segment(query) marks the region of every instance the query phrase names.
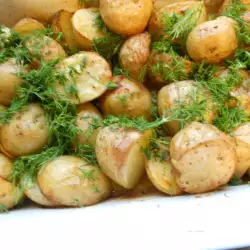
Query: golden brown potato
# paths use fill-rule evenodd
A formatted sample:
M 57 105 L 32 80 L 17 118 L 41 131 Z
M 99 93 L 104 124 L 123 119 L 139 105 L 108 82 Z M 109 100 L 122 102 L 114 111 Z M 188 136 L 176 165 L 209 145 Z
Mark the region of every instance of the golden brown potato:
M 45 28 L 43 24 L 32 18 L 23 18 L 15 24 L 14 29 L 17 32 L 22 35 L 28 35 L 34 33 L 34 31 L 39 30 L 43 30 Z
M 86 161 L 79 157 L 71 156 L 61 156 L 45 165 L 39 172 L 37 178 L 38 184 L 43 194 L 50 200 L 57 203 L 67 206 L 77 207 L 80 206 L 87 206 L 92 205 L 98 203 L 103 200 L 110 196 L 111 192 L 111 183 L 109 179 L 101 172 L 99 168 L 88 164 Z
M 208 13 L 211 14 L 218 14 L 220 8 L 224 1 L 225 0 L 205 0 L 204 2 Z
M 8 124 L 4 124 L 1 128 L 0 135 L 0 143 L 3 149 L 10 155 L 15 156 L 28 155 L 34 153 L 39 152 L 41 148 L 47 144 L 48 140 L 48 129 L 44 111 L 39 104 L 35 103 L 31 103 L 25 106 L 24 106 L 22 110 L 12 117 Z
M 0 153 L 0 177 L 7 180 L 10 175 L 12 172 L 12 168 L 13 164 L 10 160 L 10 159 L 5 156 L 4 154 Z
M 114 115 L 116 116 L 121 115 L 125 115 L 131 117 L 138 117 L 143 116 L 149 118 L 150 114 L 150 110 L 152 102 L 151 94 L 142 84 L 134 82 L 128 79 L 123 76 L 117 76 L 113 78 L 113 82 L 119 87 L 117 89 L 108 91 L 100 98 L 101 109 L 104 115 Z
M 165 112 L 168 110 L 174 109 L 178 107 L 178 103 L 184 103 L 191 104 L 194 100 L 194 93 L 196 94 L 196 98 L 198 98 L 198 101 L 207 100 L 207 110 L 204 115 L 204 119 L 209 123 L 212 123 L 214 117 L 213 106 L 212 102 L 209 97 L 209 94 L 205 90 L 198 87 L 193 80 L 188 80 L 186 81 L 182 81 L 173 83 L 166 86 L 161 89 L 158 93 L 158 104 L 159 114 L 162 116 L 167 116 L 170 114 Z M 171 136 L 175 135 L 180 129 L 180 121 L 170 121 L 165 125 L 166 129 Z
M 123 36 L 128 36 L 137 34 L 141 33 L 145 30 L 153 8 L 152 0 L 140 0 L 136 1 L 132 0 L 127 0 L 125 3 L 124 0 L 100 0 L 100 9 L 101 15 L 105 23 L 111 31 L 112 31 Z
M 14 59 L 11 59 L 1 64 L 0 65 L 0 80 L 1 78 L 0 85 L 0 104 L 8 106 L 11 102 L 14 97 L 16 92 L 16 88 L 22 83 L 22 79 L 17 76 L 16 75 L 16 74 L 24 71 L 25 70 L 23 66 L 18 65 Z
M 200 14 L 197 18 L 197 24 L 204 23 L 207 19 L 207 15 L 205 7 L 203 3 L 200 3 L 196 1 L 179 1 L 181 2 L 177 2 L 167 5 L 164 6 L 158 10 L 153 12 L 148 25 L 148 30 L 153 36 L 154 40 L 158 38 L 160 35 L 164 35 L 166 34 L 164 30 L 164 15 L 167 14 L 172 14 L 174 13 L 182 15 L 192 8 L 195 8 L 200 9 Z
M 60 43 L 67 47 L 68 49 L 73 50 L 73 51 L 78 49 L 80 47 L 77 41 L 76 40 L 75 35 L 73 31 L 72 18 L 73 14 L 69 12 L 62 10 L 58 12 L 57 12 L 52 21 L 52 28 L 54 32 L 61 32 L 63 35 L 64 36 L 62 41 Z
M 175 135 L 171 141 L 170 152 L 171 160 L 176 172 L 176 180 L 179 187 L 184 191 L 188 193 L 202 193 L 217 189 L 219 187 L 229 182 L 235 171 L 237 160 L 234 141 L 231 137 L 221 132 L 215 127 L 211 125 L 198 123 L 199 122 L 193 122 Z
M 99 0 L 84 0 L 83 3 L 82 9 L 84 6 L 84 8 L 99 7 Z
M 156 12 L 157 12 L 162 8 L 168 5 L 180 2 L 185 2 L 188 0 L 153 0 L 153 11 Z M 193 0 L 196 1 L 201 1 L 199 0 Z
M 54 59 L 58 58 L 62 58 L 66 57 L 66 54 L 64 50 L 60 44 L 51 38 L 46 36 L 42 37 L 36 38 L 33 37 L 29 38 L 25 43 L 26 46 L 30 53 L 33 57 L 34 64 L 38 65 L 41 63 L 38 61 L 43 60 L 44 62 L 48 62 Z
M 103 172 L 115 182 L 125 188 L 130 189 L 134 188 L 138 183 L 140 179 L 145 172 L 145 162 L 143 153 L 141 151 L 141 147 L 146 147 L 148 143 L 150 137 L 152 133 L 151 131 L 139 132 L 133 129 L 127 129 L 119 128 L 115 129 L 112 127 L 104 127 L 98 134 L 96 144 L 96 153 L 98 162 Z
M 191 58 L 197 62 L 203 61 L 209 63 L 221 63 L 225 59 L 231 57 L 238 46 L 238 44 L 235 27 L 232 19 L 224 17 L 222 18 L 218 18 L 214 20 L 203 23 L 194 28 L 190 33 L 188 37 L 187 44 L 187 51 Z
M 237 163 L 234 176 L 241 178 L 247 171 L 250 167 L 250 123 L 246 123 L 246 124 L 240 126 L 235 129 L 232 134 L 234 136 L 236 143 L 236 147 Z
M 98 109 L 92 104 L 90 103 L 86 103 L 79 106 L 78 109 L 76 122 L 76 126 L 82 130 L 77 136 L 77 143 L 80 144 L 84 144 L 89 143 L 95 146 L 96 142 L 97 135 L 99 131 L 99 129 L 93 129 L 90 124 L 98 124 L 103 120 L 102 115 Z
M 61 10 L 64 10 L 73 13 L 79 9 L 81 5 L 79 0 L 41 0 L 34 0 L 30 1 L 24 0 L 19 0 L 17 1 L 22 2 L 27 6 L 25 11 L 25 15 L 29 17 L 35 18 L 35 19 L 40 21 L 46 23 L 50 22 L 54 14 Z
M 129 76 L 136 81 L 143 82 L 147 72 L 147 62 L 149 58 L 150 54 L 150 50 L 151 40 L 149 33 L 145 32 L 140 34 L 132 36 L 126 40 L 121 48 L 119 56 L 121 68 L 127 72 L 128 72 Z
M 112 79 L 112 74 L 110 66 L 106 60 L 98 54 L 93 52 L 81 52 L 65 59 L 59 63 L 57 67 L 59 71 L 64 73 L 68 79 L 68 81 L 62 85 L 58 83 L 56 86 L 57 91 L 61 98 L 69 100 L 73 103 L 78 104 L 82 104 L 93 100 L 99 97 L 107 90 L 107 86 L 108 82 Z M 72 72 L 73 67 L 77 73 Z M 72 87 L 76 91 L 71 91 Z
M 104 33 L 96 23 L 96 22 L 100 15 L 99 9 L 97 8 L 90 8 L 86 9 L 81 9 L 74 13 L 72 20 L 73 28 L 76 39 L 83 50 L 91 50 L 92 48 L 92 44 L 94 39 L 100 38 L 104 36 Z
M 192 71 L 192 62 L 182 57 L 172 53 L 168 53 L 158 52 L 157 50 L 153 49 L 150 56 L 148 64 L 148 75 L 150 80 L 153 85 L 159 86 L 163 86 L 169 83 L 182 80 L 189 79 L 189 75 Z

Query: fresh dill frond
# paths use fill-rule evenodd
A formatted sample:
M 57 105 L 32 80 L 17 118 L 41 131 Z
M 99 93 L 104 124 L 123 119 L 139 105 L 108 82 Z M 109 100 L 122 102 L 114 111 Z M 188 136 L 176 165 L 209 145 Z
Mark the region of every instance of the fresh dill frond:
M 20 44 L 22 40 L 21 39 L 20 35 L 13 29 L 8 28 L 2 25 L 0 25 L 0 48 L 5 48 L 14 47 Z
M 112 90 L 118 88 L 118 85 L 112 81 L 109 81 L 106 85 L 108 89 Z
M 157 93 L 156 91 L 152 91 L 151 93 L 152 99 L 152 103 L 150 109 L 150 115 L 152 119 L 157 119 L 158 115 L 158 111 L 157 98 Z
M 241 69 L 245 69 L 250 70 L 250 52 L 245 49 L 241 48 L 238 48 L 235 53 L 234 56 L 234 58 L 230 60 L 228 60 L 225 62 L 229 65 L 233 65 L 237 68 Z
M 130 79 L 129 74 L 129 72 L 122 69 L 119 64 L 117 66 L 116 64 L 113 68 L 113 75 L 116 76 L 123 75 L 127 78 Z
M 8 213 L 9 212 L 5 204 L 0 204 L 0 214 L 3 213 Z
M 166 53 L 170 51 L 172 47 L 172 43 L 169 38 L 165 37 L 163 37 L 158 40 L 153 42 L 151 47 L 159 53 Z
M 139 73 L 138 78 L 138 82 L 143 83 L 145 78 L 147 74 L 147 70 L 148 66 L 146 63 L 145 65 L 143 65 Z
M 249 121 L 249 119 L 248 114 L 243 110 L 245 109 L 241 107 L 229 108 L 225 106 L 223 107 L 221 107 L 219 111 L 219 115 L 215 118 L 214 123 L 214 125 L 222 131 L 227 133 L 230 134 L 232 133 L 233 129 Z
M 193 66 L 192 75 L 192 79 L 196 80 L 197 81 L 206 81 L 211 80 L 215 75 L 217 71 L 218 73 L 219 67 L 218 65 L 210 64 L 208 64 L 203 62 L 201 63 L 194 63 Z
M 243 180 L 236 176 L 235 176 L 229 181 L 228 185 L 231 186 L 237 186 L 243 184 Z

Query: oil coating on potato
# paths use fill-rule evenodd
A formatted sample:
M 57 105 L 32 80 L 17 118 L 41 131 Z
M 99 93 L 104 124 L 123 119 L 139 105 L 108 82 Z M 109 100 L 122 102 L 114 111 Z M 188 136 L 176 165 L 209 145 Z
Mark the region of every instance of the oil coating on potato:
M 65 74 L 68 79 L 67 83 L 61 84 L 57 83 L 56 88 L 61 98 L 64 99 L 70 100 L 72 103 L 79 104 L 85 103 L 93 100 L 99 97 L 107 90 L 107 86 L 108 82 L 112 79 L 112 74 L 110 66 L 106 60 L 98 54 L 93 52 L 81 52 L 65 59 L 58 64 L 57 68 Z M 77 73 L 71 72 L 73 67 Z M 73 89 L 74 91 L 70 91 Z
M 77 207 L 80 206 L 87 206 L 96 204 L 110 196 L 111 192 L 111 183 L 109 179 L 101 172 L 99 168 L 88 164 L 86 161 L 79 157 L 71 156 L 61 156 L 52 161 L 47 164 L 39 171 L 37 179 L 38 184 L 43 194 L 50 200 L 65 206 Z
M 129 73 L 130 78 L 134 79 L 136 81 L 144 82 L 143 81 L 147 72 L 147 62 L 149 58 L 150 54 L 150 50 L 151 40 L 149 33 L 145 32 L 140 34 L 132 36 L 126 40 L 121 48 L 119 56 L 120 62 L 122 69 Z
M 123 36 L 128 36 L 137 34 L 142 33 L 145 29 L 150 18 L 153 7 L 152 0 L 136 0 L 138 1 L 130 0 L 125 1 L 123 0 L 100 0 L 100 9 L 101 15 L 105 23 L 111 31 L 112 31 Z
M 250 123 L 246 123 L 246 124 L 240 126 L 235 129 L 232 134 L 234 136 L 236 143 L 237 165 L 236 164 L 235 176 L 236 176 L 240 178 L 245 174 L 250 167 Z
M 45 116 L 44 111 L 39 104 L 35 103 L 31 103 L 25 106 L 24 106 L 22 110 L 12 117 L 8 124 L 4 124 L 1 128 L 0 135 L 0 142 L 3 149 L 10 155 L 15 156 L 28 155 L 34 153 L 39 152 L 41 148 L 47 144 L 48 138 L 48 129 Z
M 194 92 L 197 98 L 201 100 L 207 100 L 207 110 L 204 115 L 204 119 L 209 123 L 211 123 L 213 119 L 214 115 L 213 110 L 214 108 L 212 103 L 209 99 L 209 95 L 204 89 L 198 88 L 194 81 L 190 80 L 182 81 L 173 83 L 166 86 L 161 89 L 158 93 L 158 106 L 159 112 L 161 116 L 168 116 L 168 113 L 166 113 L 166 110 L 170 110 L 178 107 L 178 103 L 182 102 L 187 103 L 192 103 L 194 96 Z M 175 135 L 180 129 L 180 121 L 170 121 L 165 125 L 166 129 L 170 135 Z
M 198 123 L 199 122 L 193 122 L 175 135 L 171 142 L 170 151 L 171 160 L 176 172 L 176 180 L 179 187 L 184 191 L 188 193 L 202 193 L 217 189 L 219 187 L 228 183 L 235 171 L 237 161 L 234 140 L 229 136 L 221 132 L 215 127 L 211 125 Z
M 125 129 L 121 128 L 105 127 L 98 133 L 96 144 L 96 153 L 98 162 L 103 172 L 112 180 L 123 187 L 129 189 L 131 189 L 135 187 L 145 172 L 145 162 L 143 153 L 141 152 L 141 148 L 147 146 L 149 139 L 151 135 L 151 131 L 139 132 L 133 129 Z
M 149 119 L 152 100 L 150 92 L 142 84 L 134 82 L 128 79 L 123 76 L 117 76 L 113 78 L 113 82 L 119 87 L 117 89 L 108 91 L 100 98 L 101 109 L 104 115 L 116 115 L 114 116 L 122 115 L 126 115 L 130 117 L 136 117 L 143 116 Z
M 92 44 L 94 39 L 101 38 L 104 36 L 104 33 L 96 23 L 97 20 L 100 15 L 99 9 L 97 8 L 90 8 L 86 9 L 81 9 L 74 13 L 72 20 L 73 28 L 76 39 L 83 50 L 91 50 L 92 48 Z
M 238 46 L 238 44 L 234 22 L 229 18 L 224 17 L 222 18 L 218 18 L 214 20 L 205 22 L 199 25 L 193 29 L 190 33 L 188 37 L 187 44 L 187 49 L 188 53 L 193 60 L 197 62 L 203 61 L 209 63 L 221 63 L 225 59 L 231 57 Z
M 89 103 L 86 103 L 79 106 L 78 105 L 78 109 L 76 121 L 76 126 L 81 129 L 81 131 L 77 136 L 77 143 L 82 144 L 89 143 L 95 146 L 96 142 L 97 135 L 99 131 L 99 129 L 93 129 L 90 124 L 97 124 L 102 121 L 102 115 L 100 112 L 93 104 Z
M 16 74 L 24 71 L 24 67 L 21 66 L 16 63 L 14 59 L 12 59 L 0 64 L 0 104 L 8 106 L 11 102 L 14 97 L 16 92 L 16 88 L 22 83 L 22 79 L 17 76 L 16 75 Z
M 27 35 L 31 34 L 35 31 L 37 30 L 41 30 L 45 29 L 44 25 L 36 20 L 32 18 L 23 18 L 15 24 L 14 29 L 17 32 L 22 35 Z

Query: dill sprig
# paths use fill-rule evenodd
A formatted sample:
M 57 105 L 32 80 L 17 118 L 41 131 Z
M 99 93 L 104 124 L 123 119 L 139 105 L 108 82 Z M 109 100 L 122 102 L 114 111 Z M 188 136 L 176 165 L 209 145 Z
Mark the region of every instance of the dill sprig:
M 5 204 L 0 204 L 0 214 L 3 213 L 8 213 L 9 212 Z

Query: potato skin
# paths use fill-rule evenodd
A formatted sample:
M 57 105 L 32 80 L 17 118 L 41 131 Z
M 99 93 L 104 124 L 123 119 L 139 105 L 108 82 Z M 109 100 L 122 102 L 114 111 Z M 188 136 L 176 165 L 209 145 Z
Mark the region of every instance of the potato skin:
M 86 104 L 79 105 L 78 108 L 76 123 L 76 126 L 82 130 L 77 136 L 77 143 L 80 144 L 84 144 L 89 143 L 95 146 L 96 142 L 97 135 L 99 131 L 99 129 L 95 129 L 91 132 L 91 125 L 92 123 L 96 123 L 97 121 L 101 122 L 103 118 L 101 113 L 100 112 L 93 104 L 89 103 L 84 103 Z
M 0 80 L 1 78 L 0 85 L 0 104 L 2 105 L 9 106 L 16 93 L 16 88 L 22 83 L 22 79 L 21 79 L 15 75 L 19 73 L 24 70 L 24 68 L 16 63 L 15 60 L 8 60 L 0 65 Z
M 31 103 L 23 107 L 22 111 L 18 112 L 15 116 L 13 116 L 9 123 L 2 126 L 0 132 L 0 143 L 3 149 L 9 154 L 13 156 L 29 155 L 30 154 L 39 152 L 41 148 L 47 144 L 48 140 L 48 129 L 45 117 L 44 111 L 39 104 L 35 103 Z
M 143 116 L 149 119 L 152 100 L 150 92 L 142 84 L 134 82 L 128 79 L 123 76 L 117 76 L 113 78 L 113 82 L 119 87 L 117 89 L 108 91 L 100 98 L 101 109 L 104 115 L 112 115 L 117 116 L 122 115 L 126 115 L 130 117 L 136 117 Z
M 4 179 L 8 179 L 8 178 L 10 175 L 12 171 L 12 168 L 13 164 L 9 158 L 4 155 L 5 154 L 0 153 L 0 177 Z
M 96 19 L 99 17 L 100 13 L 98 8 L 90 8 L 86 9 L 81 9 L 75 12 L 72 18 L 72 21 L 74 33 L 77 41 L 83 50 L 91 50 L 94 39 L 101 38 L 104 36 L 104 32 L 95 24 Z
M 111 183 L 109 179 L 96 167 L 88 164 L 86 161 L 79 157 L 71 156 L 61 156 L 52 161 L 47 164 L 39 171 L 37 179 L 38 184 L 43 194 L 50 200 L 59 204 L 66 206 L 74 207 L 83 206 L 88 206 L 96 204 L 110 196 L 111 192 Z
M 193 60 L 197 62 L 203 61 L 209 63 L 215 63 L 219 64 L 225 59 L 231 57 L 238 46 L 236 31 L 232 19 L 223 17 L 224 18 L 218 18 L 214 20 L 203 23 L 195 27 L 190 33 L 188 37 L 187 44 L 187 49 L 188 53 Z
M 240 126 L 235 129 L 232 134 L 234 136 L 236 144 L 236 148 L 237 162 L 235 173 L 234 175 L 240 178 L 245 174 L 250 167 L 250 123 L 246 123 L 246 124 Z
M 104 127 L 98 134 L 96 144 L 96 153 L 98 162 L 103 172 L 113 181 L 125 188 L 130 189 L 134 188 L 138 183 L 140 179 L 145 172 L 145 161 L 143 153 L 141 151 L 141 147 L 146 147 L 148 143 L 149 138 L 152 134 L 151 131 L 146 131 L 142 133 L 132 129 L 127 129 L 119 128 L 115 129 L 111 127 Z
M 15 24 L 14 29 L 17 32 L 22 35 L 26 35 L 34 33 L 34 31 L 38 30 L 42 30 L 45 29 L 44 25 L 36 20 L 32 18 L 24 18 L 20 20 Z
M 108 28 L 115 33 L 119 34 L 123 36 L 128 36 L 137 34 L 142 33 L 145 29 L 149 20 L 152 10 L 153 6 L 152 4 L 152 0 L 137 0 L 139 1 L 127 0 L 125 3 L 124 0 L 100 0 L 100 12 L 103 19 Z
M 171 160 L 176 172 L 176 180 L 179 187 L 184 191 L 188 193 L 201 193 L 214 190 L 228 182 L 234 174 L 237 161 L 234 140 L 229 136 L 221 132 L 215 127 L 211 125 L 198 123 L 199 122 L 193 122 L 174 136 L 171 142 L 170 151 Z
M 144 75 L 140 80 L 142 72 L 146 66 L 148 60 L 150 55 L 150 50 L 151 40 L 150 36 L 148 32 L 145 32 L 140 34 L 129 37 L 124 43 L 121 48 L 119 56 L 120 62 L 122 69 L 128 72 L 130 77 L 136 81 L 141 81 L 141 83 L 144 79 Z M 145 73 L 146 75 L 146 71 L 145 69 Z
M 154 0 L 153 3 L 153 8 L 155 12 L 157 12 L 162 8 L 168 5 L 181 2 L 185 2 L 188 0 Z M 200 0 L 195 0 L 198 1 Z

